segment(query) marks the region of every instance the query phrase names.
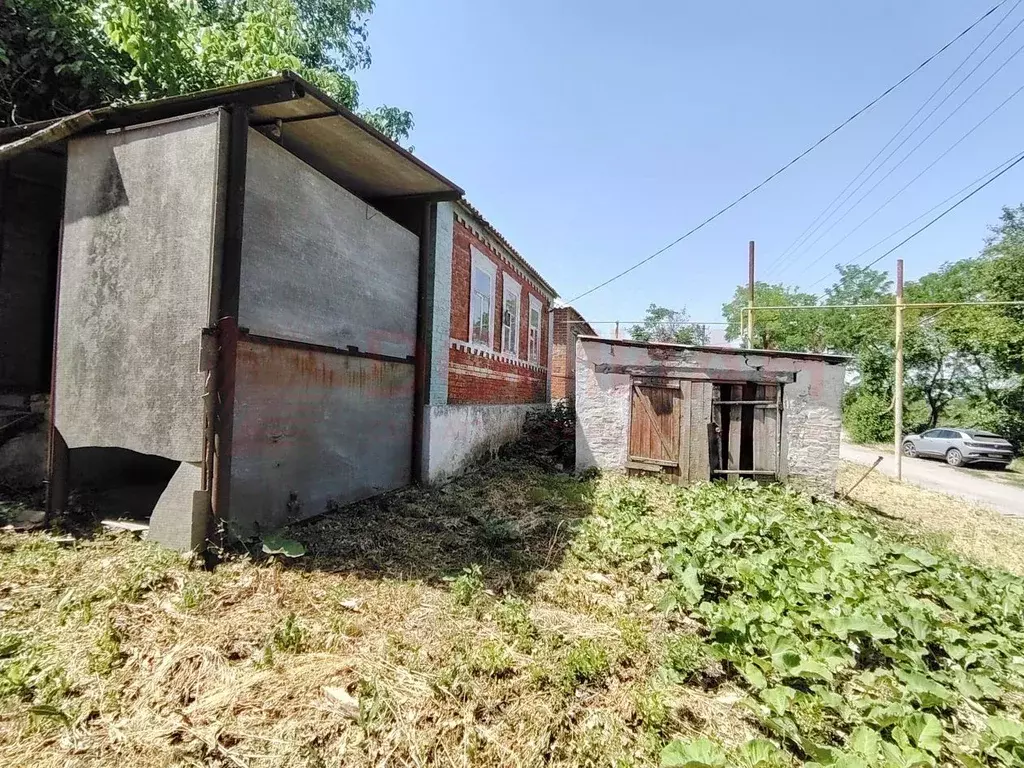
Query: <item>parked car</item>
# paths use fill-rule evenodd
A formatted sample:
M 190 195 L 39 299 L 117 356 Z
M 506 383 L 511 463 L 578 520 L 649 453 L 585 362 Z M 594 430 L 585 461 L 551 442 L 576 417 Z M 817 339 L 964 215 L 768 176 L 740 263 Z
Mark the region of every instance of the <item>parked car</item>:
M 948 464 L 954 467 L 977 463 L 991 463 L 1006 466 L 1015 458 L 1010 442 L 993 433 L 974 429 L 952 428 L 938 428 L 906 436 L 902 444 L 903 454 L 909 457 L 931 457 L 944 458 Z

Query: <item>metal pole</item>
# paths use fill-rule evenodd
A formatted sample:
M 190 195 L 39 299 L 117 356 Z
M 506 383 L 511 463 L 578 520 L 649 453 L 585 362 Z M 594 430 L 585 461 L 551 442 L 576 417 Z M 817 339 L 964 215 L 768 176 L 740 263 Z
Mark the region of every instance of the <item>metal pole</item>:
M 620 337 L 619 328 L 619 322 L 617 321 L 616 320 L 615 325 L 614 337 L 617 341 Z
M 904 333 L 903 320 L 904 307 L 903 296 L 904 267 L 902 259 L 898 259 L 896 269 L 895 338 L 895 370 L 894 393 L 894 441 L 896 478 L 898 482 L 902 482 L 902 442 L 903 420 L 904 358 L 903 345 L 903 337 Z
M 754 348 L 754 313 L 753 309 L 755 304 L 755 241 L 749 241 L 748 264 L 748 288 L 749 292 L 748 305 L 747 331 L 748 341 L 747 348 Z

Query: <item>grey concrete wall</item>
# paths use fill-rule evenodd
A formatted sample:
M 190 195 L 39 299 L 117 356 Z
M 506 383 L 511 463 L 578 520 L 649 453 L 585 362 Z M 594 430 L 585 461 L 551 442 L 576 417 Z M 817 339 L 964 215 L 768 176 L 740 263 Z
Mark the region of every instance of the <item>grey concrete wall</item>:
M 187 462 L 201 462 L 207 372 L 201 369 L 201 331 L 209 322 L 218 212 L 216 202 L 222 174 L 222 150 L 226 137 L 226 120 L 220 112 L 214 112 L 121 132 L 71 140 L 68 150 L 68 172 L 57 335 L 57 360 L 54 421 L 70 448 L 89 446 L 117 447 Z
M 606 372 L 609 367 L 633 367 L 650 375 L 680 378 L 713 370 L 758 371 L 766 373 L 795 373 L 795 381 L 783 385 L 783 408 L 781 474 L 792 482 L 830 490 L 834 488 L 839 459 L 841 411 L 845 366 L 822 361 L 752 353 L 741 355 L 662 347 L 627 346 L 589 340 L 577 340 L 576 409 L 577 414 L 576 453 L 577 471 L 595 467 L 603 470 L 620 471 L 624 469 L 628 450 L 631 386 L 630 372 Z
M 28 393 L 49 393 L 52 349 L 53 305 L 63 186 L 63 164 L 62 159 L 39 153 L 29 153 L 0 166 L 0 390 L 12 390 Z
M 343 348 L 354 345 L 361 351 L 399 357 L 415 354 L 419 252 L 417 237 L 252 129 L 249 136 L 239 316 L 239 324 L 255 334 Z
M 482 459 L 493 455 L 504 445 L 519 437 L 528 413 L 547 408 L 546 404 L 515 404 L 511 405 L 436 405 L 428 408 L 425 420 L 428 426 L 429 441 L 425 445 L 429 469 L 427 475 L 430 482 L 437 482 L 460 473 Z
M 230 497 L 230 533 L 240 536 L 271 530 L 290 521 L 326 512 L 330 506 L 344 504 L 407 485 L 411 480 L 411 446 L 413 406 L 414 366 L 410 363 L 389 362 L 313 350 L 243 341 L 239 344 L 236 372 L 235 419 Z

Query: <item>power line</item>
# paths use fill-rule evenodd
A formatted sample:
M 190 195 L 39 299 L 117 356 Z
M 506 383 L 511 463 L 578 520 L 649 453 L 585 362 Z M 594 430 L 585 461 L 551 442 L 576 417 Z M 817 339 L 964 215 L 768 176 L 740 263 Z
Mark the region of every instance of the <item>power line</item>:
M 907 127 L 941 91 L 945 86 L 967 63 L 1022 2 L 1018 0 L 1014 5 L 995 25 L 893 135 L 883 146 L 812 221 L 790 245 L 786 247 L 768 268 L 766 275 L 770 275 L 793 249 L 799 247 L 820 226 L 819 221 L 830 216 L 833 207 L 853 185 L 874 163 L 890 145 L 894 142 Z M 911 131 L 907 138 L 920 128 L 935 111 L 935 109 Z M 950 97 L 963 82 L 962 81 L 937 105 L 936 109 Z M 1002 40 L 985 58 L 987 59 L 1003 42 Z M 968 76 L 977 70 L 977 66 Z M 985 59 L 978 64 L 984 63 Z
M 840 266 L 842 267 L 849 266 L 866 254 L 912 225 L 943 205 L 993 174 L 997 172 L 1001 175 L 1020 159 L 1024 159 L 1024 153 L 1018 153 L 980 176 L 898 229 L 889 234 L 862 251 Z M 806 287 L 807 290 L 818 285 L 831 275 L 831 271 Z M 994 176 L 982 186 L 985 186 L 999 176 Z M 983 187 L 978 187 L 977 191 Z
M 647 263 L 698 231 L 734 207 L 809 154 L 854 120 L 866 112 L 899 87 L 960 39 L 966 35 L 1009 0 L 1001 0 L 973 23 L 927 58 L 911 71 L 810 146 L 739 197 L 667 245 L 611 278 L 567 301 L 570 304 L 606 286 Z
M 865 266 L 865 268 L 869 268 L 894 252 L 965 202 L 1000 177 L 1024 160 L 1024 153 L 1020 153 L 1022 154 L 1008 166 L 990 179 L 962 198 L 898 244 Z
M 1014 98 L 1024 90 L 1022 85 L 980 121 L 964 134 L 933 161 L 853 228 L 821 254 L 803 267 L 806 271 L 812 267 L 833 251 L 894 200 L 937 164 Z M 885 176 L 879 182 L 884 181 Z M 869 192 L 873 191 L 874 187 Z
M 807 252 L 853 212 L 865 199 L 898 169 L 961 109 L 1008 64 L 1024 50 L 1023 44 L 965 98 L 962 102 L 940 121 L 937 125 L 906 154 L 865 192 L 841 215 L 836 219 L 810 243 L 803 246 L 798 253 L 793 254 L 793 259 Z M 881 164 L 858 185 L 843 204 L 871 178 L 913 134 L 912 131 L 885 159 Z M 1023 18 L 1014 28 L 1011 33 L 1024 24 Z M 968 134 L 980 126 L 979 122 Z M 839 213 L 837 208 L 833 213 Z M 1016 95 L 1015 92 L 1010 98 Z

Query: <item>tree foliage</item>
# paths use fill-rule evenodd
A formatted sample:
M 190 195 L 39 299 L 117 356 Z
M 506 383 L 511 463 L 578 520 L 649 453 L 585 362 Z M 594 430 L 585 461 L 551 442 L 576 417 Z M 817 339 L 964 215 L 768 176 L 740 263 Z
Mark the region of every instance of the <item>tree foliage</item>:
M 163 97 L 263 78 L 285 70 L 294 70 L 352 110 L 359 109 L 359 90 L 352 73 L 371 64 L 366 25 L 374 0 L 22 0 L 3 9 L 4 28 L 0 33 L 0 96 L 6 125 L 59 115 L 108 101 L 129 101 Z M 392 138 L 406 139 L 413 124 L 411 113 L 392 106 L 364 112 L 363 116 Z
M 705 345 L 709 343 L 709 334 L 706 326 L 692 323 L 685 309 L 673 310 L 652 304 L 648 307 L 643 323 L 632 326 L 629 331 L 631 338 L 638 341 L 687 344 L 692 345 Z
M 1007 436 L 1020 448 L 1024 447 L 1024 308 L 1019 305 L 909 309 L 905 310 L 905 423 L 910 430 L 945 424 L 991 429 Z M 755 343 L 760 348 L 846 353 L 854 357 L 855 383 L 844 405 L 844 421 L 853 438 L 872 441 L 891 434 L 895 348 L 894 310 L 885 307 L 865 309 L 755 311 Z M 1024 301 L 1024 205 L 1004 210 L 980 256 L 951 262 L 905 286 L 905 300 L 909 303 Z M 859 266 L 839 266 L 839 279 L 819 298 L 778 285 L 756 284 L 756 305 L 797 305 L 894 304 L 893 285 L 884 272 Z M 734 340 L 746 334 L 740 323 L 740 310 L 747 306 L 747 286 L 738 286 L 733 300 L 722 308 L 728 322 L 727 337 Z

